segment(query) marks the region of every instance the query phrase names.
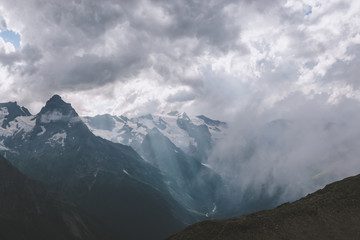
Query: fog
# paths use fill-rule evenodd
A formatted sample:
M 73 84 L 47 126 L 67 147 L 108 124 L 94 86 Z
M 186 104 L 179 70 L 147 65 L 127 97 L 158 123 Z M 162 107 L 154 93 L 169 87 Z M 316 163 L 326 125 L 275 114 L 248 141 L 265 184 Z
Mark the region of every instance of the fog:
M 311 98 L 302 94 L 294 94 L 266 109 L 261 109 L 260 105 L 254 104 L 240 111 L 229 125 L 227 136 L 216 145 L 208 161 L 210 165 L 224 177 L 225 181 L 230 189 L 229 198 L 233 200 L 235 204 L 244 204 L 245 193 L 250 193 L 254 205 L 258 201 L 262 201 L 265 193 L 267 200 L 276 199 L 268 207 L 284 202 L 295 200 L 326 185 L 331 182 L 360 173 L 359 157 L 360 149 L 360 105 L 358 101 L 346 98 L 342 98 L 335 102 L 329 102 L 329 98 L 325 93 Z M 254 208 L 261 208 L 265 206 L 261 205 Z

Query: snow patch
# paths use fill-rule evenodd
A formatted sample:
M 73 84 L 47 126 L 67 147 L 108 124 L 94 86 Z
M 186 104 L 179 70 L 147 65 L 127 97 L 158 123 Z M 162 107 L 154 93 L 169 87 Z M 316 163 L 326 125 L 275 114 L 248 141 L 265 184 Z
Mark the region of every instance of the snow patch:
M 196 117 L 192 119 L 192 123 L 197 126 L 204 125 L 206 125 L 205 121 L 202 119 Z
M 55 145 L 56 144 L 60 144 L 63 148 L 65 145 L 65 140 L 67 136 L 66 132 L 61 132 L 63 133 L 57 133 L 52 136 L 46 143 L 51 145 L 53 148 Z
M 10 126 L 16 125 L 17 128 L 22 130 L 26 133 L 31 132 L 35 126 L 36 122 L 34 117 L 32 116 L 20 116 L 16 118 L 15 121 L 10 122 Z
M 2 125 L 5 118 L 9 113 L 7 107 L 3 107 L 1 108 L 0 109 L 0 125 Z
M 9 150 L 6 146 L 5 148 L 4 141 L 3 139 L 1 142 L 0 140 L 0 151 L 9 151 L 10 149 Z
M 5 137 L 13 136 L 21 132 L 23 132 L 23 139 L 25 135 L 25 134 L 29 132 L 33 129 L 35 125 L 35 121 L 32 116 L 19 116 L 9 123 L 9 126 L 6 127 L 6 129 L 0 127 L 0 136 Z
M 121 143 L 124 142 L 124 138 L 122 136 L 118 136 L 116 139 L 116 143 L 117 142 Z
M 200 164 L 208 168 L 212 169 L 212 166 L 208 164 L 202 163 Z
M 93 134 L 107 140 L 111 141 L 113 133 L 113 132 L 106 130 L 91 128 L 90 129 L 90 125 L 88 125 L 89 128 Z
M 212 213 L 215 213 L 217 209 L 217 207 L 215 203 L 214 204 L 214 208 L 212 209 Z
M 44 126 L 40 126 L 41 128 L 41 132 L 37 133 L 37 136 L 41 136 L 42 135 L 46 132 L 46 128 Z

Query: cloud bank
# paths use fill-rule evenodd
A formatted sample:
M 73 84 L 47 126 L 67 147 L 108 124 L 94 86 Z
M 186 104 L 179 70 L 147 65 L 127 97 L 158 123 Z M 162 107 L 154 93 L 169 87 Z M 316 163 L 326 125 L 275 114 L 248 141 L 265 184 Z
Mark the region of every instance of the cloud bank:
M 358 101 L 345 98 L 341 99 L 337 104 L 329 104 L 327 94 L 317 96 L 310 100 L 303 94 L 294 94 L 265 111 L 259 112 L 252 107 L 242 111 L 230 127 L 228 134 L 225 139 L 217 144 L 209 160 L 209 164 L 215 169 L 222 174 L 228 184 L 230 191 L 228 198 L 233 200 L 234 204 L 246 208 L 248 193 L 250 193 L 253 210 L 275 206 L 286 201 L 293 201 L 323 187 L 327 184 L 360 173 L 359 157 L 360 153 L 360 132 L 359 128 L 360 116 L 360 105 Z
M 102 113 L 104 104 L 114 113 L 120 114 L 129 111 L 134 111 L 145 102 L 153 102 L 155 111 L 165 108 L 182 108 L 190 112 L 201 112 L 219 118 L 233 117 L 240 107 L 244 107 L 257 95 L 262 97 L 263 107 L 268 107 L 294 92 L 301 92 L 310 97 L 326 92 L 333 100 L 344 95 L 356 98 L 358 94 L 357 71 L 360 38 L 359 31 L 359 3 L 355 1 L 342 1 L 334 0 L 325 2 L 305 0 L 301 1 L 189 1 L 120 1 L 109 0 L 103 1 L 83 0 L 65 1 L 23 0 L 4 1 L 0 5 L 1 25 L 21 35 L 21 48 L 16 51 L 12 45 L 0 39 L 0 55 L 2 94 L 1 100 L 18 99 L 30 104 L 32 109 L 37 109 L 40 103 L 56 92 L 61 94 L 74 103 L 81 113 L 88 114 Z M 97 104 L 89 103 L 95 95 Z M 129 97 L 135 100 L 128 102 Z M 147 90 L 149 84 L 152 90 Z

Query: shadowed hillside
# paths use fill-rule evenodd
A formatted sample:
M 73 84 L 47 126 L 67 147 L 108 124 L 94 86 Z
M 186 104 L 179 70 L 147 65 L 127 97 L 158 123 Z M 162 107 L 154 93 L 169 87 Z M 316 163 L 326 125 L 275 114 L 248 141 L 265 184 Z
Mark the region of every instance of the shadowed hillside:
M 360 174 L 328 185 L 324 189 L 320 190 L 292 203 L 286 203 L 272 210 L 263 211 L 237 218 L 215 221 L 206 221 L 195 224 L 176 234 L 169 238 L 169 240 L 203 240 L 251 239 L 253 240 L 260 239 L 275 240 L 284 239 L 290 239 L 294 240 L 301 239 L 317 239 L 321 240 L 334 239 L 360 239 Z
M 0 239 L 23 240 L 37 239 L 72 240 L 82 240 L 109 239 L 98 232 L 100 228 L 94 221 L 76 208 L 75 206 L 63 201 L 49 191 L 41 184 L 29 179 L 21 173 L 0 155 Z

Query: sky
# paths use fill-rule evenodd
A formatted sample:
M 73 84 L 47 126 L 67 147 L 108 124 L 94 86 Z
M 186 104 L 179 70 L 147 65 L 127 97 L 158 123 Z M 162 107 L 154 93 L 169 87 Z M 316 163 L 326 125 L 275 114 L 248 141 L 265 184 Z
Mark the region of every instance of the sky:
M 46 100 L 56 93 L 72 104 L 81 115 L 94 115 L 103 113 L 136 115 L 175 109 L 195 114 L 206 114 L 211 117 L 224 120 L 234 118 L 238 112 L 257 101 L 261 111 L 272 107 L 292 95 L 302 93 L 307 100 L 322 94 L 327 94 L 329 103 L 334 103 L 343 97 L 359 99 L 358 69 L 360 36 L 359 31 L 360 2 L 356 1 L 313 1 L 309 0 L 243 1 L 226 0 L 198 1 L 184 0 L 170 1 L 154 0 L 150 1 L 80 0 L 67 1 L 43 0 L 1 0 L 0 5 L 0 85 L 0 101 L 17 101 L 36 114 Z
M 157 0 L 70 0 L 66 1 L 50 0 L 0 0 L 0 102 L 15 101 L 29 108 L 34 115 L 55 92 L 72 104 L 80 115 L 93 115 L 107 113 L 117 115 L 124 114 L 130 116 L 174 110 L 185 111 L 189 114 L 198 115 L 203 114 L 212 118 L 227 121 L 231 130 L 225 139 L 217 145 L 209 162 L 243 190 L 248 187 L 259 188 L 265 183 L 269 184 L 268 190 L 271 195 L 279 185 L 286 189 L 284 196 L 296 198 L 329 182 L 360 172 L 358 161 L 360 154 L 360 80 L 360 0 L 275 0 L 271 1 L 229 0 L 175 0 L 171 1 Z

